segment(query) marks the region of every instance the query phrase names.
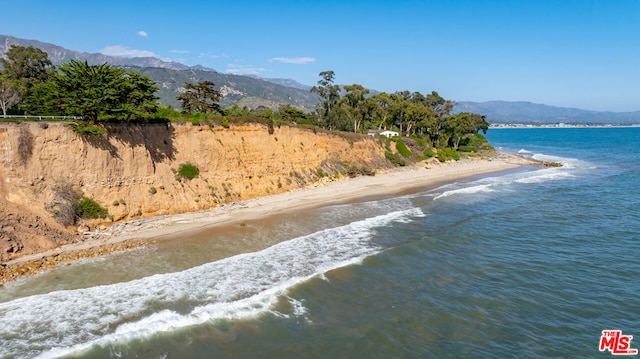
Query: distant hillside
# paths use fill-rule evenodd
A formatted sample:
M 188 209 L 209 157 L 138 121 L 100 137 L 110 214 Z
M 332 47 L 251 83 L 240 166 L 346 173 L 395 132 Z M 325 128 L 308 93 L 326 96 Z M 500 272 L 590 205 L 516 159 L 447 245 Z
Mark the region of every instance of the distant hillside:
M 318 102 L 318 96 L 310 91 L 280 85 L 268 81 L 247 76 L 224 74 L 216 72 L 191 69 L 187 70 L 172 70 L 164 68 L 150 67 L 128 67 L 137 72 L 148 76 L 155 81 L 160 89 L 158 93 L 161 103 L 178 108 L 179 104 L 176 98 L 185 82 L 199 82 L 205 80 L 214 82 L 223 95 L 220 103 L 223 108 L 236 104 L 250 108 L 261 106 L 275 108 L 280 104 L 288 104 L 306 110 L 313 110 Z
M 454 113 L 465 112 L 471 112 L 486 115 L 488 123 L 560 123 L 601 124 L 617 124 L 640 123 L 640 111 L 632 112 L 609 112 L 593 111 L 570 108 L 558 107 L 528 102 L 491 101 L 485 102 L 472 102 L 462 101 L 457 103 L 454 109 Z
M 264 78 L 257 76 L 251 76 L 250 74 L 251 77 L 280 85 L 287 87 L 295 88 L 298 89 L 308 91 L 313 87 L 311 86 L 302 84 L 292 79 L 276 78 Z
M 13 45 L 39 48 L 48 53 L 50 59 L 55 66 L 59 65 L 72 59 L 95 64 L 107 63 L 111 65 L 129 68 L 146 75 L 155 81 L 160 89 L 158 93 L 161 103 L 178 108 L 179 104 L 175 97 L 180 93 L 185 82 L 195 83 L 205 80 L 213 81 L 224 96 L 220 102 L 223 108 L 235 104 L 252 108 L 260 106 L 275 108 L 280 104 L 288 104 L 308 111 L 313 110 L 318 102 L 317 95 L 309 91 L 310 87 L 298 83 L 292 80 L 282 79 L 265 79 L 248 76 L 232 75 L 219 73 L 212 69 L 197 65 L 192 67 L 175 62 L 169 62 L 150 57 L 129 58 L 109 56 L 97 53 L 92 54 L 70 50 L 60 46 L 35 40 L 28 40 L 0 34 L 0 58 Z
M 114 66 L 161 67 L 176 70 L 182 70 L 189 69 L 189 66 L 175 62 L 169 62 L 151 57 L 143 57 L 131 58 L 110 56 L 97 53 L 87 53 L 70 50 L 60 46 L 35 40 L 22 39 L 5 35 L 0 35 L 0 57 L 3 57 L 6 51 L 13 45 L 23 46 L 25 47 L 32 46 L 40 49 L 46 52 L 54 65 L 58 65 L 73 59 L 73 60 L 86 61 L 91 64 L 97 64 L 108 63 Z

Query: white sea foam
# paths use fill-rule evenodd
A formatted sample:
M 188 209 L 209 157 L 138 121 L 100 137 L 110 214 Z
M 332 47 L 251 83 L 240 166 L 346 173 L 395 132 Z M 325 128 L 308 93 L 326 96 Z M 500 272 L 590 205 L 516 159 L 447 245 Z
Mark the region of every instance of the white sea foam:
M 576 178 L 579 174 L 581 170 L 593 168 L 589 163 L 575 159 L 539 154 L 534 154 L 532 158 L 542 161 L 563 163 L 563 167 L 552 167 L 520 172 L 506 174 L 501 176 L 489 177 L 485 178 L 469 183 L 459 183 L 449 184 L 438 188 L 434 194 L 433 200 L 439 200 L 449 197 L 456 198 L 464 195 L 465 201 L 486 199 L 487 197 L 482 195 L 494 192 L 508 191 L 511 184 L 528 184 Z
M 160 274 L 128 282 L 82 289 L 55 292 L 18 299 L 0 304 L 0 338 L 4 342 L 0 349 L 0 357 L 35 357 L 55 357 L 89 349 L 95 345 L 105 345 L 115 342 L 125 342 L 133 338 L 148 337 L 158 333 L 221 319 L 252 317 L 268 313 L 281 295 L 285 294 L 288 288 L 333 269 L 360 262 L 364 258 L 379 252 L 381 248 L 370 241 L 373 228 L 423 213 L 418 209 L 398 211 L 325 230 L 277 244 L 259 252 L 243 254 L 206 264 L 177 273 Z M 301 311 L 303 307 L 294 306 L 294 312 Z
M 556 180 L 568 179 L 576 176 L 570 172 L 558 170 L 554 168 L 552 169 L 536 171 L 535 175 L 530 176 L 521 178 L 514 180 L 515 183 L 528 184 L 544 182 Z
M 290 297 L 288 297 L 288 300 L 291 305 L 293 309 L 293 315 L 298 316 L 303 316 L 307 314 L 308 310 L 301 301 Z
M 571 169 L 585 169 L 593 167 L 593 164 L 585 161 L 574 158 L 561 157 L 557 156 L 543 154 L 539 153 L 540 154 L 534 154 L 531 158 L 539 161 L 550 162 L 554 162 L 561 163 L 564 170 Z
M 435 197 L 434 196 L 434 200 L 436 200 L 454 195 L 461 194 L 471 194 L 482 193 L 493 192 L 492 184 L 479 184 L 473 186 L 467 187 L 446 191 Z
M 533 159 L 540 161 L 554 162 L 558 162 L 562 163 L 565 162 L 570 159 L 562 157 L 544 154 L 540 153 L 537 153 L 532 156 Z

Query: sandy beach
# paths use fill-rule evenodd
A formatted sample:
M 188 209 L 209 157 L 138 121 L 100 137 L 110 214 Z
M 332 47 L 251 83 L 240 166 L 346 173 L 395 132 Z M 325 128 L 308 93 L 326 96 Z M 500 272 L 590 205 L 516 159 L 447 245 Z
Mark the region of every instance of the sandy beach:
M 120 223 L 85 234 L 85 240 L 41 253 L 21 257 L 3 264 L 3 275 L 0 279 L 0 283 L 13 279 L 18 276 L 28 274 L 51 267 L 59 263 L 85 257 L 92 257 L 151 243 L 160 240 L 169 240 L 185 233 L 201 231 L 215 226 L 246 223 L 272 215 L 294 212 L 300 210 L 366 199 L 382 198 L 386 196 L 415 192 L 474 176 L 503 171 L 534 164 L 534 161 L 511 154 L 499 153 L 489 158 L 469 158 L 458 161 L 441 164 L 434 161 L 418 165 L 399 168 L 372 176 L 362 176 L 354 178 L 329 181 L 298 190 L 231 203 L 209 210 L 191 213 L 154 217 Z

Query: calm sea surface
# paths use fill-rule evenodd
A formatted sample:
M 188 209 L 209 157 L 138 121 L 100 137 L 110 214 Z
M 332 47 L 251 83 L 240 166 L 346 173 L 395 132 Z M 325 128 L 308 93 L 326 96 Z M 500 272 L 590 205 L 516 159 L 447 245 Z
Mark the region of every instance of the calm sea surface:
M 611 353 L 598 351 L 602 329 L 617 329 L 633 337 L 631 348 L 640 348 L 640 128 L 612 128 L 604 129 L 491 129 L 487 136 L 496 148 L 541 160 L 563 162 L 562 168 L 526 168 L 462 181 L 425 192 L 374 201 L 334 206 L 218 229 L 174 241 L 62 267 L 0 288 L 0 357 L 167 358 L 399 358 L 609 357 Z

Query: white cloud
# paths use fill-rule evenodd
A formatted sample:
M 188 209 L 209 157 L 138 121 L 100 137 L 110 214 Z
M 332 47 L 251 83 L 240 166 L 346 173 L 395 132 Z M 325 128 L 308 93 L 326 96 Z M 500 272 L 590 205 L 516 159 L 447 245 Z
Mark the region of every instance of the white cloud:
M 119 45 L 112 45 L 99 50 L 99 52 L 105 55 L 113 56 L 126 57 L 153 57 L 160 58 L 152 52 L 147 50 L 131 49 L 125 46 Z
M 270 71 L 264 68 L 232 64 L 228 64 L 225 73 L 239 75 L 259 75 L 262 73 Z
M 171 53 L 180 54 L 186 54 L 190 52 L 186 50 L 185 50 L 170 50 Z
M 142 37 L 148 37 L 148 35 L 145 31 L 141 30 L 142 31 L 137 32 L 137 36 L 138 35 Z
M 216 59 L 229 57 L 224 53 L 219 54 L 205 53 L 200 53 L 199 56 L 199 58 L 207 58 Z
M 280 57 L 275 57 L 277 58 L 272 58 L 268 60 L 271 62 L 278 62 L 290 64 L 307 64 L 312 63 L 316 61 L 316 58 L 310 57 L 298 57 L 294 58 Z

